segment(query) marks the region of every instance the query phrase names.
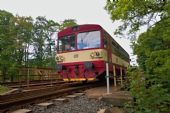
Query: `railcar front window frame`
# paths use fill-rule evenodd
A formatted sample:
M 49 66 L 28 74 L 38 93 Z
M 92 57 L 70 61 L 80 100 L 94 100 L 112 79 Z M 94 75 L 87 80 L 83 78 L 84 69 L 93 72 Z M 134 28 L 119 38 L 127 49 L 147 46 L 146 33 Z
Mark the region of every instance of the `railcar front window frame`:
M 58 41 L 58 50 L 57 48 L 58 52 L 66 52 L 74 50 L 76 50 L 76 37 L 73 33 L 73 35 L 64 36 L 59 38 Z
M 86 32 L 81 32 L 77 34 L 77 50 L 88 49 L 96 48 L 100 48 L 101 46 L 101 32 L 99 31 L 90 31 Z

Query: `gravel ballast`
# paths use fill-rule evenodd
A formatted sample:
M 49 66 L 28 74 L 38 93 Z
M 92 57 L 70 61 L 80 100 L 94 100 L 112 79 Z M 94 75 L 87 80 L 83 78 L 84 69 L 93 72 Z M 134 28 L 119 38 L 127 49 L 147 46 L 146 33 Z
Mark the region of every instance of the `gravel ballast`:
M 64 102 L 54 101 L 54 105 L 48 108 L 44 108 L 34 105 L 30 105 L 25 107 L 27 108 L 33 111 L 31 112 L 33 113 L 98 113 L 96 112 L 100 110 L 98 109 L 106 109 L 112 107 L 105 104 L 107 103 L 104 103 L 104 102 L 97 99 L 90 99 L 85 95 L 81 95 L 83 96 L 80 96 L 74 99 L 69 99 L 69 101 L 68 102 Z

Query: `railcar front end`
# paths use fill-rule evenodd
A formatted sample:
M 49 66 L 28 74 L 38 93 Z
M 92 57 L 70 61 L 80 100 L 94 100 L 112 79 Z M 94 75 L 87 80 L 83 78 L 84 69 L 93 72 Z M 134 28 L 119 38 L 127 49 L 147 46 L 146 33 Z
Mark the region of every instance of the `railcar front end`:
M 58 49 L 56 57 L 57 67 L 58 72 L 65 82 L 66 81 L 88 81 L 93 80 L 98 76 L 105 71 L 105 62 L 107 59 L 107 54 L 106 50 L 101 48 L 102 43 L 101 38 L 102 40 L 101 34 L 101 30 L 102 28 L 98 25 L 80 25 L 82 26 L 71 27 L 73 28 L 68 28 L 58 33 Z
M 57 65 L 57 69 L 59 73 L 65 82 L 66 81 L 88 81 L 93 80 L 103 73 L 105 70 L 105 64 L 107 53 L 104 49 L 88 49 L 90 50 L 85 50 L 70 52 L 58 54 L 57 57 L 58 64 Z
M 121 75 L 121 73 L 125 72 L 129 64 L 129 56 L 127 52 L 105 31 L 100 25 L 96 25 L 92 24 L 93 25 L 81 25 L 73 27 L 68 28 L 58 33 L 58 43 L 56 59 L 58 72 L 65 82 L 66 81 L 89 81 L 98 78 L 102 79 L 105 78 L 106 67 L 105 66 L 107 61 L 109 64 L 109 72 L 113 75 L 117 76 Z

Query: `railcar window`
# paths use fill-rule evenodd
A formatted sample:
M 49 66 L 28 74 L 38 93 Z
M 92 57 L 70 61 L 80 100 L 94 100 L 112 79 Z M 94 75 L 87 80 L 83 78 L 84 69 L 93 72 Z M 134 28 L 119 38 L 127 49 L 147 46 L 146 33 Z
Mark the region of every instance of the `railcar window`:
M 57 41 L 59 41 L 58 47 L 58 51 L 60 52 L 67 51 L 75 50 L 75 36 L 73 35 L 69 35 L 71 36 L 66 36 L 61 38 Z
M 101 41 L 100 38 L 100 31 L 94 31 L 90 32 L 86 32 L 80 33 L 77 35 L 77 49 L 82 49 L 95 48 L 99 48 L 100 46 Z
M 108 48 L 107 47 L 108 44 L 106 35 L 104 33 L 104 48 Z

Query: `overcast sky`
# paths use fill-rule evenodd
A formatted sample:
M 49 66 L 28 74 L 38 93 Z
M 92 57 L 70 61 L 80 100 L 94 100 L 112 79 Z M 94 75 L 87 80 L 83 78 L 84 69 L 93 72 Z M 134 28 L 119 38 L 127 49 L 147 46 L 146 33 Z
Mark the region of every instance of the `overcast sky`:
M 30 16 L 34 18 L 36 18 L 38 16 L 44 16 L 48 19 L 51 19 L 57 22 L 60 22 L 66 19 L 74 19 L 76 20 L 78 24 L 99 24 L 123 47 L 130 55 L 132 59 L 132 50 L 130 47 L 130 42 L 128 39 L 122 38 L 116 38 L 113 34 L 113 33 L 115 29 L 118 25 L 118 23 L 113 23 L 110 18 L 110 17 L 104 8 L 106 1 L 107 0 L 0 0 L 0 9 L 8 11 L 14 14 L 15 15 L 17 14 L 21 16 Z

